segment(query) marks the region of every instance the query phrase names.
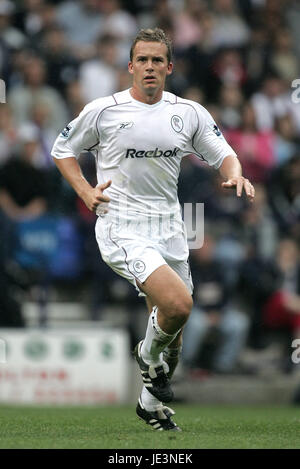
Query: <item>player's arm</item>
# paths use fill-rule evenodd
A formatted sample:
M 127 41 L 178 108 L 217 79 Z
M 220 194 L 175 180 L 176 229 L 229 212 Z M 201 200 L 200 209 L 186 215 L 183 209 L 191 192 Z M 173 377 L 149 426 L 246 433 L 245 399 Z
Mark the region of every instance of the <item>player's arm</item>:
M 90 211 L 95 211 L 99 204 L 109 202 L 110 198 L 103 194 L 104 190 L 111 185 L 111 180 L 93 188 L 84 177 L 77 159 L 82 152 L 86 152 L 90 148 L 96 147 L 99 142 L 99 136 L 96 124 L 99 110 L 91 103 L 81 111 L 78 117 L 69 123 L 57 138 L 51 152 L 54 162 L 61 173 L 78 195 L 84 202 Z
M 236 188 L 237 195 L 239 198 L 244 190 L 251 202 L 255 194 L 254 188 L 248 179 L 242 177 L 242 168 L 235 152 L 227 142 L 209 112 L 202 107 L 194 103 L 194 109 L 197 114 L 197 119 L 193 122 L 197 122 L 197 127 L 192 139 L 193 145 L 193 150 L 196 150 L 196 154 L 206 161 L 209 165 L 219 170 L 220 174 L 226 180 L 221 184 L 225 188 Z
M 225 157 L 219 169 L 220 174 L 226 181 L 222 183 L 222 187 L 227 188 L 236 188 L 236 193 L 239 198 L 244 190 L 249 200 L 253 201 L 255 194 L 255 190 L 253 186 L 250 181 L 242 176 L 242 168 L 240 163 L 237 157 L 233 155 L 229 155 Z
M 63 176 L 69 183 L 83 201 L 90 211 L 95 211 L 100 203 L 105 202 L 109 202 L 109 197 L 104 195 L 103 192 L 105 189 L 111 185 L 111 181 L 107 181 L 107 182 L 101 185 L 94 187 L 91 186 L 85 178 L 77 161 L 76 157 L 60 158 L 54 158 L 55 163 L 57 167 Z

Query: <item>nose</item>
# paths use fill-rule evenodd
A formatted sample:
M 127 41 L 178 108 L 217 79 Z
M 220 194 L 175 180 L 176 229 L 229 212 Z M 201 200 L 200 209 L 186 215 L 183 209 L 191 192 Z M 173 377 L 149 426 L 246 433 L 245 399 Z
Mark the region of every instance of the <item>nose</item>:
M 147 63 L 147 65 L 146 70 L 149 71 L 151 70 L 152 72 L 153 68 L 153 64 L 151 59 L 149 59 Z

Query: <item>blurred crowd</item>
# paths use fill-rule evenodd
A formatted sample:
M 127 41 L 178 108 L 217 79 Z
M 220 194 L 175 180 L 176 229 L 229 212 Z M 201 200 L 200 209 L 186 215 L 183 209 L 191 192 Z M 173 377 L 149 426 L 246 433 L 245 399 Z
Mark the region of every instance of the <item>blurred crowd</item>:
M 0 104 L 0 326 L 24 326 L 21 295 L 35 295 L 43 311 L 48 299 L 54 294 L 66 299 L 86 301 L 92 320 L 100 319 L 103 307 L 117 303 L 126 304 L 129 311 L 141 306 L 134 290 L 119 278 L 101 261 L 93 231 L 95 217 L 57 173 L 50 154 L 55 137 L 81 110 L 88 101 L 131 87 L 127 66 L 131 42 L 140 28 L 160 27 L 171 37 L 174 47 L 174 72 L 168 79 L 167 90 L 204 105 L 216 120 L 227 140 L 238 154 L 246 175 L 256 186 L 256 201 L 252 204 L 222 189 L 220 176 L 192 155 L 183 160 L 179 188 L 180 202 L 203 202 L 205 209 L 205 241 L 202 249 L 190 251 L 195 288 L 194 306 L 189 327 L 185 330 L 188 346 L 184 351 L 185 366 L 193 368 L 203 365 L 224 372 L 235 369 L 242 347 L 264 348 L 273 337 L 281 337 L 286 351 L 282 366 L 290 369 L 288 358 L 292 338 L 300 337 L 300 282 L 299 259 L 300 233 L 300 87 L 297 81 L 300 77 L 300 3 L 296 0 L 14 0 L 0 0 L 0 76 L 6 83 L 6 104 Z M 83 154 L 80 160 L 85 175 L 91 183 L 95 183 L 94 161 L 90 154 Z M 213 344 L 214 354 L 204 352 Z M 41 314 L 41 324 L 46 324 L 46 315 Z M 129 327 L 134 337 L 134 324 Z

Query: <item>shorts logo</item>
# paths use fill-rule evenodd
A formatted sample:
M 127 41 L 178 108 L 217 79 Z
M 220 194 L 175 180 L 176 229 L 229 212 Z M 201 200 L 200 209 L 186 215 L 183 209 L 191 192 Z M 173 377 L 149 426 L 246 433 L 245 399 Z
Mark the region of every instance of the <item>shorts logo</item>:
M 66 140 L 69 136 L 72 129 L 72 128 L 69 123 L 63 130 L 60 135 L 64 138 L 66 138 Z
M 129 122 L 123 122 L 118 125 L 118 130 L 123 129 L 129 129 L 133 126 L 133 122 L 131 121 Z
M 173 115 L 171 119 L 171 124 L 174 131 L 175 129 L 175 132 L 180 133 L 183 129 L 183 121 L 181 117 L 177 115 Z
M 144 262 L 140 260 L 135 260 L 137 261 L 134 261 L 133 265 L 133 269 L 138 273 L 143 273 L 145 271 L 146 267 Z

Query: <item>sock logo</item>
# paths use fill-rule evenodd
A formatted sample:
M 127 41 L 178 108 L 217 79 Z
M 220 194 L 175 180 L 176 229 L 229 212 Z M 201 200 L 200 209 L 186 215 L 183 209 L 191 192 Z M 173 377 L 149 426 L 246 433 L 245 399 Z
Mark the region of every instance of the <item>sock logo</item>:
M 159 336 L 160 335 L 159 332 L 155 326 L 155 312 L 153 312 L 151 316 L 152 321 L 152 325 L 153 329 L 156 334 L 157 335 Z

